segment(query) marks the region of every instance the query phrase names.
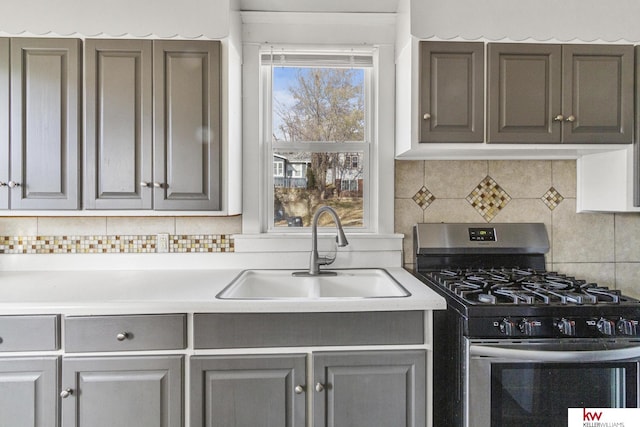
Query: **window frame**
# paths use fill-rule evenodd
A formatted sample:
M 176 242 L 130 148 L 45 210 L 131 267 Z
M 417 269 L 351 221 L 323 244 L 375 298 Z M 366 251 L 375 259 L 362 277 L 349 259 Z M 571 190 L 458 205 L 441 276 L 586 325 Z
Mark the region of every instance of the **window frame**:
M 281 54 L 274 52 L 274 46 L 259 50 L 260 58 L 267 53 L 272 56 L 271 64 L 265 65 L 259 59 L 259 68 L 261 87 L 261 144 L 264 162 L 272 161 L 276 153 L 297 152 L 343 153 L 347 156 L 351 153 L 362 153 L 361 163 L 357 165 L 362 168 L 363 190 L 362 198 L 363 208 L 362 227 L 344 227 L 348 232 L 369 233 L 377 231 L 377 223 L 372 219 L 378 215 L 372 212 L 374 204 L 372 198 L 377 185 L 372 182 L 372 169 L 376 166 L 372 164 L 377 143 L 375 139 L 377 126 L 375 122 L 377 105 L 377 97 L 375 92 L 376 70 L 376 48 L 372 47 L 367 48 L 338 50 L 332 49 L 287 49 L 286 53 L 317 58 L 318 62 L 314 63 L 304 61 L 300 63 L 288 62 L 286 66 L 310 68 L 349 68 L 348 62 L 334 63 L 336 56 L 347 58 L 354 55 L 370 57 L 372 66 L 353 64 L 353 68 L 362 68 L 364 72 L 364 111 L 365 122 L 364 139 L 360 141 L 335 143 L 331 142 L 300 141 L 296 142 L 277 142 L 273 140 L 273 69 L 274 65 L 273 56 Z M 263 200 L 262 231 L 269 233 L 308 233 L 311 227 L 276 227 L 274 223 L 274 174 L 268 173 L 262 176 L 261 193 L 265 196 Z M 273 166 L 264 164 L 262 170 L 273 170 Z M 321 61 L 325 56 L 329 61 Z

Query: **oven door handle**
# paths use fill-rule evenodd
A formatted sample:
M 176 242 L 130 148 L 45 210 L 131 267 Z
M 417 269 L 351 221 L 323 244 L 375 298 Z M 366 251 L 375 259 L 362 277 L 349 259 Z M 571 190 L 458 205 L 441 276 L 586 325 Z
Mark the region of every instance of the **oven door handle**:
M 514 349 L 501 347 L 480 345 L 470 345 L 470 355 L 505 359 L 534 361 L 539 362 L 594 362 L 617 361 L 640 358 L 640 347 L 633 347 L 614 349 L 578 351 L 556 351 L 528 350 Z

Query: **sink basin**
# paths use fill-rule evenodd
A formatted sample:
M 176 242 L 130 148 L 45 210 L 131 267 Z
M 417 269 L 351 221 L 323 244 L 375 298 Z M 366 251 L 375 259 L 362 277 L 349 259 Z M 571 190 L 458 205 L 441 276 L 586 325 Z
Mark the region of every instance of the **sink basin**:
M 338 275 L 332 276 L 325 275 L 302 277 L 292 275 L 293 270 L 245 270 L 239 275 L 221 292 L 215 297 L 222 299 L 313 299 L 331 298 L 335 299 L 354 298 L 381 298 L 404 297 L 410 296 L 409 292 L 403 287 L 384 269 L 343 269 L 345 270 L 334 270 Z

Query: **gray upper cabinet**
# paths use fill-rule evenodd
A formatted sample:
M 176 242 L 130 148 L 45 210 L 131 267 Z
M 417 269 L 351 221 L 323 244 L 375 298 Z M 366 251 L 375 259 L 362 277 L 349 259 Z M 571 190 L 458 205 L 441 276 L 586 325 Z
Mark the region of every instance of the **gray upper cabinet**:
M 461 43 L 455 42 L 420 42 L 420 142 L 483 142 L 484 138 L 484 43 L 480 42 Z
M 191 427 L 243 427 L 250 426 L 273 427 L 305 427 L 306 355 L 248 355 L 246 356 L 204 356 L 191 358 Z
M 561 85 L 561 45 L 547 45 L 511 44 L 489 43 L 488 48 L 488 109 L 487 113 L 489 142 L 532 143 L 560 143 L 562 122 L 554 121 L 555 117 L 562 114 Z
M 563 127 L 563 142 L 570 143 L 631 143 L 633 130 L 634 74 L 634 47 L 627 45 L 563 45 L 563 113 L 565 121 Z
M 146 356 L 144 357 L 90 357 L 64 358 L 61 390 L 62 412 L 62 427 L 183 427 L 182 410 L 183 405 L 182 390 L 183 361 L 181 356 Z
M 220 210 L 220 137 L 220 41 L 154 41 L 153 61 L 154 99 L 154 159 L 153 163 L 154 183 L 154 208 L 164 210 Z
M 622 45 L 574 45 L 489 43 L 488 48 L 488 142 L 510 143 L 632 143 L 633 115 L 633 47 Z
M 220 163 L 220 104 L 220 41 L 87 40 L 85 46 L 86 78 L 86 110 L 84 206 L 89 209 L 219 210 L 221 186 Z
M 314 396 L 313 401 L 314 427 L 344 426 L 355 427 L 388 426 L 405 427 L 422 427 L 426 425 L 425 390 L 426 353 L 421 350 L 407 351 L 336 352 L 314 353 Z
M 10 43 L 11 57 L 11 101 L 10 182 L 10 209 L 79 209 L 79 137 L 81 64 L 80 59 L 80 39 L 29 38 L 13 38 Z
M 152 187 L 143 187 L 141 183 L 152 183 L 152 40 L 123 40 L 89 39 L 85 41 L 85 108 L 86 114 L 85 135 L 84 207 L 88 209 L 150 209 L 152 205 Z
M 58 413 L 58 402 L 57 395 L 59 368 L 58 358 L 54 356 L 42 357 L 0 358 L 0 427 L 28 426 L 33 427 L 57 427 Z
M 9 189 L 8 185 L 9 177 L 9 82 L 9 38 L 0 38 L 0 209 L 7 209 L 9 206 Z

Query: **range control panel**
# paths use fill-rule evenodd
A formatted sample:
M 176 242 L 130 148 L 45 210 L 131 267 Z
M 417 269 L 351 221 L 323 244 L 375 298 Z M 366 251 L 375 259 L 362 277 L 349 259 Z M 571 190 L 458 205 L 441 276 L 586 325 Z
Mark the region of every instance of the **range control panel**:
M 471 241 L 489 241 L 496 242 L 496 232 L 494 228 L 489 228 L 485 227 L 481 228 L 476 227 L 472 228 L 469 228 L 469 237 Z
M 627 337 L 640 337 L 640 328 L 638 320 L 621 317 L 508 317 L 473 319 L 475 321 L 469 323 L 469 334 L 473 337 L 495 338 L 504 337 L 537 337 L 552 338 L 575 337 L 580 338 L 595 337 L 612 337 L 616 336 Z

